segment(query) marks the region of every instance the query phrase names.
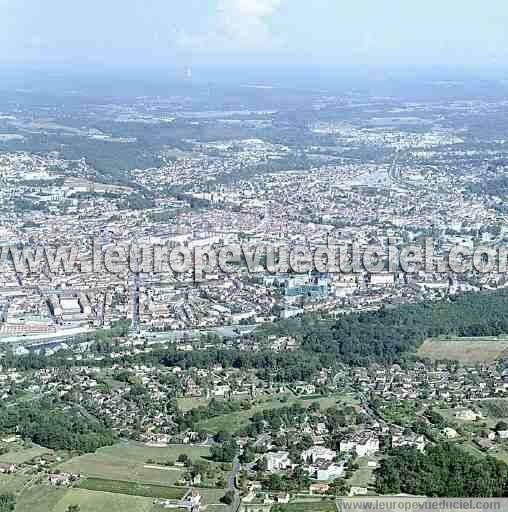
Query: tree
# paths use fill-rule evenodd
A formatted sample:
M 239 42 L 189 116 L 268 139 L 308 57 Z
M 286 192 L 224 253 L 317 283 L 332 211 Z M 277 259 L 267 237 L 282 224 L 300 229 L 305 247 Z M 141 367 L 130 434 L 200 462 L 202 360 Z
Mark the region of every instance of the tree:
M 217 433 L 214 437 L 214 441 L 218 443 L 223 443 L 230 440 L 232 436 L 231 435 L 229 432 L 223 430 L 218 432 Z
M 21 404 L 14 408 L 5 408 L 0 411 L 0 432 L 16 432 L 28 439 L 44 447 L 59 450 L 69 450 L 83 452 L 93 452 L 104 446 L 113 444 L 116 438 L 106 420 L 95 417 L 91 414 L 84 415 L 81 409 L 77 406 L 69 406 L 67 403 L 52 399 L 43 399 Z
M 14 495 L 10 493 L 5 493 L 7 494 L 0 494 L 0 512 L 10 512 L 14 511 L 16 502 L 16 499 Z
M 309 411 L 313 413 L 319 413 L 320 411 L 320 406 L 319 402 L 313 402 L 309 407 Z
M 216 445 L 212 446 L 211 451 L 211 458 L 216 462 L 233 462 L 238 452 L 238 446 L 235 440 L 231 439 L 232 440 L 227 441 L 221 445 Z
M 242 464 L 246 464 L 251 463 L 255 460 L 256 456 L 254 449 L 251 445 L 246 445 L 240 457 L 240 461 Z
M 235 497 L 235 492 L 231 490 L 228 490 L 225 495 L 220 499 L 221 503 L 223 503 L 227 505 L 231 505 L 234 503 Z
M 80 512 L 80 505 L 74 504 L 76 505 L 69 505 L 66 512 Z
M 504 431 L 508 430 L 508 423 L 507 423 L 504 421 L 500 421 L 496 424 L 495 429 L 496 432 L 502 431 Z
M 197 438 L 199 442 L 204 443 L 208 438 L 208 434 L 207 432 L 203 430 L 198 432 Z
M 310 484 L 311 484 L 311 480 L 308 472 L 302 466 L 298 466 L 294 471 L 293 475 L 293 479 L 299 489 L 303 490 L 307 490 Z
M 337 496 L 345 496 L 349 495 L 350 490 L 350 486 L 348 485 L 347 484 L 345 480 L 341 478 L 339 478 L 330 483 L 330 489 L 336 497 Z
M 187 466 L 190 462 L 188 455 L 184 454 L 180 454 L 177 459 L 177 463 L 178 462 Z
M 257 462 L 257 470 L 260 472 L 266 472 L 268 468 L 268 464 L 267 459 L 266 457 L 261 457 Z
M 310 449 L 314 444 L 313 438 L 310 434 L 307 434 L 303 435 L 300 441 L 299 446 L 303 452 L 304 451 Z

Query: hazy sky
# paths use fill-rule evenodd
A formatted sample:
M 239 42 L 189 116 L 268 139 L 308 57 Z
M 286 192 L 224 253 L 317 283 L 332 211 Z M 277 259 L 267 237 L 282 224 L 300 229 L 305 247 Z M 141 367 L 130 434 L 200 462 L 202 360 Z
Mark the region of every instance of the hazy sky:
M 424 0 L 73 0 L 0 0 L 0 63 L 98 63 L 113 64 L 183 65 L 243 63 L 272 63 L 304 64 L 313 62 L 335 66 L 360 64 L 393 65 L 418 64 L 425 65 L 504 64 L 508 62 L 508 3 L 504 0 Z

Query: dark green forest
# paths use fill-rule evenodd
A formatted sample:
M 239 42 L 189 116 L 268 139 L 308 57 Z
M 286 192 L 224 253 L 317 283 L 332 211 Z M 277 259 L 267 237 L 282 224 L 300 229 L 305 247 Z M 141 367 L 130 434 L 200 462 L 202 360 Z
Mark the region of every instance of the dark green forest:
M 107 426 L 101 421 L 90 414 L 74 406 L 66 406 L 43 400 L 17 404 L 15 407 L 7 407 L 0 409 L 0 432 L 16 433 L 44 447 L 57 450 L 69 450 L 83 453 L 92 452 L 105 445 L 112 445 L 115 441 L 115 437 Z
M 404 493 L 434 497 L 502 497 L 508 495 L 508 467 L 505 463 L 490 457 L 481 458 L 468 453 L 463 449 L 450 443 L 441 443 L 426 448 L 426 452 L 422 453 L 415 449 L 406 447 L 392 450 L 387 457 L 382 460 L 379 467 L 376 471 L 376 489 L 381 494 L 393 494 Z

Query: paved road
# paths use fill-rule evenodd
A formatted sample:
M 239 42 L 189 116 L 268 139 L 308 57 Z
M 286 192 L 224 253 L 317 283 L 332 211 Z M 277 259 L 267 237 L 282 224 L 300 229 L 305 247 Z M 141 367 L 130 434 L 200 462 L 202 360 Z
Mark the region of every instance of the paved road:
M 235 495 L 234 500 L 230 508 L 231 512 L 236 512 L 239 510 L 241 502 L 239 494 L 236 488 L 236 478 L 239 473 L 241 469 L 241 465 L 238 460 L 237 456 L 233 462 L 233 468 L 231 473 L 228 479 L 228 490 L 233 491 Z
M 261 434 L 257 439 L 254 444 L 255 449 L 256 448 L 265 443 L 271 440 L 271 435 L 269 434 Z
M 140 332 L 140 293 L 141 279 L 139 273 L 136 273 L 134 277 L 133 284 L 133 313 L 132 324 L 131 328 L 133 333 L 138 335 Z
M 387 426 L 387 424 L 383 418 L 375 411 L 368 405 L 368 400 L 367 396 L 363 393 L 360 393 L 359 395 L 361 402 L 362 405 L 365 411 L 370 417 L 371 419 L 376 420 L 379 424 L 383 426 Z

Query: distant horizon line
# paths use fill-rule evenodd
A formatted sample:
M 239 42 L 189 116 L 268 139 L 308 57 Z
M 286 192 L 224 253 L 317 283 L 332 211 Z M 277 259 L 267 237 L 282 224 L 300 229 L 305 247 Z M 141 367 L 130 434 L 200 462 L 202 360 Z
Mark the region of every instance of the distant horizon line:
M 356 64 L 331 64 L 319 63 L 301 64 L 278 62 L 270 62 L 258 63 L 254 61 L 246 64 L 245 61 L 224 63 L 204 62 L 180 62 L 171 64 L 150 62 L 117 63 L 109 62 L 80 62 L 78 67 L 75 61 L 42 62 L 0 61 L 0 71 L 5 71 L 15 74 L 30 72 L 59 73 L 63 72 L 74 75 L 95 74 L 107 75 L 113 72 L 123 71 L 129 73 L 134 71 L 143 70 L 167 76 L 173 74 L 184 76 L 192 80 L 195 76 L 189 77 L 187 73 L 189 69 L 206 73 L 234 72 L 240 69 L 255 72 L 266 72 L 278 74 L 291 73 L 304 73 L 310 70 L 324 72 L 332 76 L 344 74 L 363 75 L 369 74 L 372 70 L 400 76 L 412 76 L 415 72 L 419 74 L 442 74 L 454 76 L 458 74 L 499 73 L 508 76 L 508 63 L 484 64 L 426 64 L 414 63 L 410 65 L 406 63 L 393 64 L 360 62 Z

